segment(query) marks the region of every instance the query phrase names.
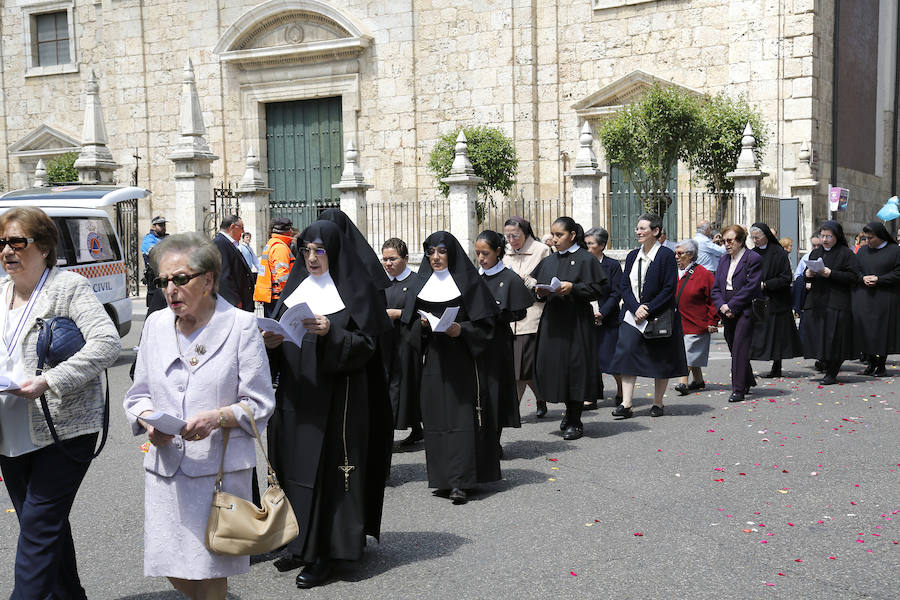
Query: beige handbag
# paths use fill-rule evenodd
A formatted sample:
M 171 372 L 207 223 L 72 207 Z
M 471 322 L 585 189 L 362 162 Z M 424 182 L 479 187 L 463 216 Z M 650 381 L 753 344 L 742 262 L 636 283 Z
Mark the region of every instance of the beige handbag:
M 261 499 L 262 508 L 256 507 L 252 502 L 235 495 L 222 491 L 224 461 L 230 433 L 230 427 L 224 430 L 222 455 L 205 536 L 206 547 L 214 553 L 235 556 L 262 554 L 276 549 L 295 539 L 299 533 L 299 526 L 291 506 L 278 482 L 264 449 L 252 414 L 242 402 L 241 407 L 249 415 L 255 438 L 266 460 L 268 469 L 268 486 Z

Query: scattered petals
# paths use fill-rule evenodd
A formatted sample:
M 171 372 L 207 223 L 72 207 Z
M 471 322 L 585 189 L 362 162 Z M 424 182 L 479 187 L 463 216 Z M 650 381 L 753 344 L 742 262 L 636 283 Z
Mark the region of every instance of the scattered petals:
M 635 532 L 633 535 L 636 537 L 642 537 L 643 535 L 643 533 L 641 532 Z

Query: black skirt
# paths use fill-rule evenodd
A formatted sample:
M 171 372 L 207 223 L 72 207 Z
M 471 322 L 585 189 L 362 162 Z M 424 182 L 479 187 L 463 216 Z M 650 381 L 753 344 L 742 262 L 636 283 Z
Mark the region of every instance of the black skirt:
M 830 308 L 806 309 L 803 314 L 802 338 L 805 358 L 810 358 L 826 361 L 854 359 L 857 355 L 854 346 L 853 318 L 851 312 Z
M 803 346 L 791 311 L 786 312 L 770 313 L 764 321 L 754 322 L 753 329 L 753 339 L 751 347 L 751 360 L 776 360 L 792 358 L 803 355 Z
M 671 336 L 666 338 L 646 339 L 639 330 L 623 321 L 619 326 L 616 350 L 609 372 L 625 375 L 642 376 L 657 379 L 668 379 L 685 376 L 688 372 L 680 316 L 676 313 L 674 321 L 675 330 Z
M 598 370 L 600 373 L 615 374 L 616 372 L 611 369 L 612 363 L 615 356 L 619 330 L 618 323 L 611 325 L 602 325 L 595 328 Z
M 537 333 L 532 333 L 528 334 L 521 334 L 515 336 L 513 349 L 515 369 L 515 376 L 517 381 L 526 381 L 534 379 L 534 369 L 536 353 Z

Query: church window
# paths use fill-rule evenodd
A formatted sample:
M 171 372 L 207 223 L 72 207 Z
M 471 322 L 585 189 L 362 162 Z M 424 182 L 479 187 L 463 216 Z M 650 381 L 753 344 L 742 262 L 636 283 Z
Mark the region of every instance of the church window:
M 22 7 L 22 18 L 24 39 L 25 77 L 41 76 L 77 72 L 78 68 L 74 35 L 75 30 L 73 18 L 74 4 L 72 0 L 19 0 Z
M 34 26 L 36 51 L 35 55 L 36 61 L 35 66 L 47 66 L 70 63 L 69 48 L 68 21 L 66 11 L 34 15 Z

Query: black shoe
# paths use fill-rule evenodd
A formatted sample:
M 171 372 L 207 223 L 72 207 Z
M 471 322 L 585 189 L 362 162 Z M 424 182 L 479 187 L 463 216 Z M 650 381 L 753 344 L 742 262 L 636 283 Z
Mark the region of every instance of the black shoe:
M 774 370 L 774 369 L 769 372 L 760 376 L 760 377 L 768 379 L 773 378 L 779 378 L 783 376 L 781 370 Z
M 873 376 L 877 377 L 881 377 L 886 376 L 887 372 L 886 371 L 886 367 L 882 366 L 883 367 L 877 367 L 872 374 Z
M 330 579 L 331 575 L 331 567 L 327 560 L 318 560 L 312 565 L 306 566 L 296 578 L 296 586 L 302 589 L 306 589 L 322 585 Z
M 674 386 L 674 390 L 683 396 L 688 394 L 689 390 L 688 385 L 687 385 L 683 383 L 678 383 L 678 384 Z
M 838 382 L 835 376 L 830 376 L 826 375 L 821 381 L 822 386 L 830 385 L 834 385 Z
M 861 375 L 871 376 L 875 374 L 876 370 L 876 365 L 872 364 L 869 364 L 864 370 L 859 373 Z
M 660 417 L 664 415 L 664 406 L 652 405 L 649 412 L 649 417 Z
M 591 402 L 585 401 L 583 404 L 583 410 L 593 410 L 597 408 L 597 401 L 595 400 L 593 401 L 589 401 Z
M 458 488 L 453 488 L 449 495 L 449 498 L 454 505 L 461 505 L 467 503 L 467 497 L 466 492 Z
M 631 418 L 633 414 L 632 408 L 620 405 L 612 412 L 612 416 L 619 417 L 624 419 Z
M 565 431 L 568 427 L 569 426 L 567 414 L 565 413 L 564 412 L 562 420 L 560 422 L 559 427 L 560 431 Z
M 282 572 L 287 572 L 302 567 L 305 563 L 298 558 L 292 555 L 289 555 L 275 560 L 273 564 L 277 571 Z
M 543 401 L 539 401 L 535 404 L 537 404 L 536 412 L 535 414 L 537 418 L 543 418 L 547 413 L 547 403 Z
M 727 401 L 731 403 L 742 402 L 745 398 L 745 394 L 742 392 L 732 392 L 732 393 Z
M 583 436 L 583 425 L 569 425 L 563 434 L 563 439 L 568 441 L 577 440 Z
M 696 382 L 696 381 L 688 384 L 687 389 L 692 391 L 705 389 L 705 381 Z
M 417 426 L 418 427 L 413 427 L 411 432 L 408 437 L 401 441 L 399 445 L 405 447 L 412 446 L 424 439 L 424 434 L 422 428 Z
M 614 399 L 615 406 L 617 406 L 621 405 L 623 401 L 623 397 L 621 396 L 616 396 Z

